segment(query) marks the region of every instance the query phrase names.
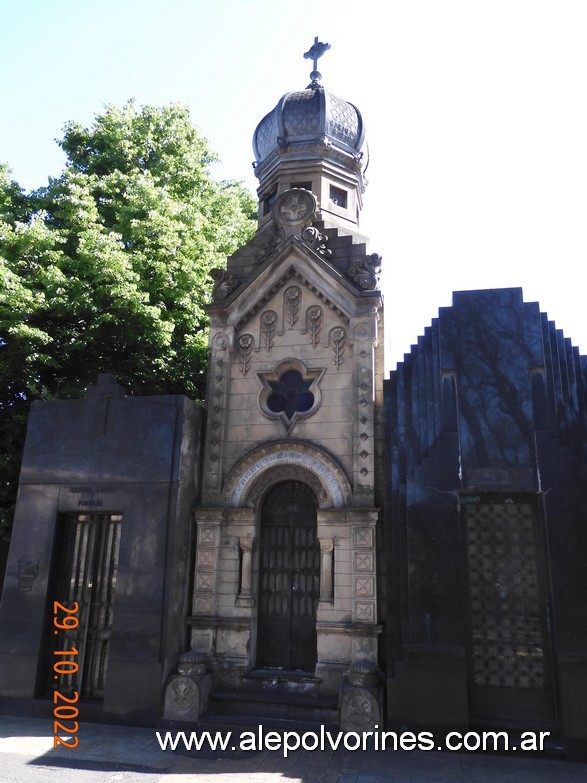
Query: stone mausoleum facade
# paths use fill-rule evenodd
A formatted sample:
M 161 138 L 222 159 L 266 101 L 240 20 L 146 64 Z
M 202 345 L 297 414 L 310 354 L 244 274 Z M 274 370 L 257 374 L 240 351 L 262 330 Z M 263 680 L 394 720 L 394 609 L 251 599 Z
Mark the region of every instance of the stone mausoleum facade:
M 78 690 L 86 719 L 141 724 L 192 725 L 235 721 L 329 723 L 356 731 L 405 726 L 433 730 L 491 725 L 519 731 L 545 726 L 570 753 L 579 753 L 587 740 L 587 578 L 582 555 L 586 550 L 587 450 L 586 359 L 518 289 L 459 292 L 386 381 L 383 372 L 383 301 L 379 285 L 381 257 L 369 250 L 359 228 L 367 160 L 363 119 L 358 108 L 322 87 L 316 61 L 326 46 L 316 41 L 308 54 L 315 64 L 307 89 L 286 93 L 258 125 L 253 140 L 259 199 L 259 227 L 253 239 L 228 259 L 226 270 L 214 270 L 206 410 L 183 397 L 129 397 L 112 376 L 102 375 L 83 400 L 34 403 L 31 411 L 14 529 L 0 613 L 0 709 L 27 714 L 50 715 L 54 650 L 77 646 L 79 671 L 58 674 L 58 687 Z M 79 607 L 79 626 L 53 631 L 53 601 Z

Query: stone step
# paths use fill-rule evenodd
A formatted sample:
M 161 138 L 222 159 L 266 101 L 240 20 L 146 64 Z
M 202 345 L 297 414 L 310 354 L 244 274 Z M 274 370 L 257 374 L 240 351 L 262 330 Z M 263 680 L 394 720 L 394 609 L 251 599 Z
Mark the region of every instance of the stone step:
M 308 673 L 303 672 L 272 669 L 258 669 L 249 672 L 243 676 L 243 684 L 246 690 L 290 694 L 301 694 L 318 696 L 321 682 L 320 678 Z
M 218 690 L 210 693 L 209 704 L 209 714 L 250 716 L 252 721 L 265 725 L 267 718 L 276 718 L 307 722 L 326 723 L 336 725 L 338 721 L 338 704 L 337 699 L 324 698 L 316 695 L 300 693 L 284 693 L 260 690 Z

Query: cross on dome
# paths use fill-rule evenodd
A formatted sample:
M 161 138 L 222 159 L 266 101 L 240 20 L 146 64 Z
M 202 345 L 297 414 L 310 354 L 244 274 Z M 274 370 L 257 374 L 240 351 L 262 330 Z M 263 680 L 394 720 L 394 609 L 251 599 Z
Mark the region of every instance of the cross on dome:
M 319 42 L 317 35 L 314 40 L 314 43 L 310 49 L 303 55 L 305 59 L 313 59 L 313 70 L 310 75 L 311 83 L 307 88 L 315 88 L 320 86 L 319 82 L 322 76 L 320 72 L 317 69 L 317 65 L 318 59 L 332 46 L 328 43 Z

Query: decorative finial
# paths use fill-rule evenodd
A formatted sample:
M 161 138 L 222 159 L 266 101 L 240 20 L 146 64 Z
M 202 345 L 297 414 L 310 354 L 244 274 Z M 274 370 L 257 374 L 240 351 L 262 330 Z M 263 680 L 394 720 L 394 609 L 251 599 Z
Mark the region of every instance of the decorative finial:
M 308 89 L 320 87 L 320 80 L 322 77 L 321 73 L 317 70 L 317 61 L 327 50 L 331 48 L 329 43 L 325 43 L 319 42 L 318 37 L 315 37 L 313 46 L 304 54 L 304 59 L 313 59 L 313 70 L 310 75 L 311 81 L 310 85 L 308 85 Z

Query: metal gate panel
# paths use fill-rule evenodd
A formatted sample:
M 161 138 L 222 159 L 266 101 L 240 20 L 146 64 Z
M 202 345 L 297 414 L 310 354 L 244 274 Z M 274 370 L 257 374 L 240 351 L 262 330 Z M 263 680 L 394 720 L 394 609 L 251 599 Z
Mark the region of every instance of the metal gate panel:
M 266 495 L 261 514 L 261 545 L 257 666 L 313 671 L 316 663 L 316 617 L 319 594 L 320 547 L 317 537 L 316 520 L 317 501 L 314 492 L 302 482 L 290 481 L 277 485 Z
M 547 720 L 553 717 L 552 690 L 548 674 L 549 656 L 545 593 L 538 567 L 539 559 L 538 515 L 534 499 L 488 496 L 462 498 L 466 540 L 470 631 L 469 638 L 470 690 L 473 713 L 506 720 L 533 719 Z
M 77 690 L 82 698 L 103 698 L 113 619 L 113 605 L 116 582 L 122 516 L 115 514 L 69 514 L 63 519 L 64 533 L 57 585 L 56 599 L 70 608 L 77 602 L 79 607 L 77 614 L 79 625 L 74 629 L 61 630 L 54 638 L 54 650 L 65 650 L 76 646 L 79 669 L 76 674 L 59 676 L 59 687 L 68 690 Z

